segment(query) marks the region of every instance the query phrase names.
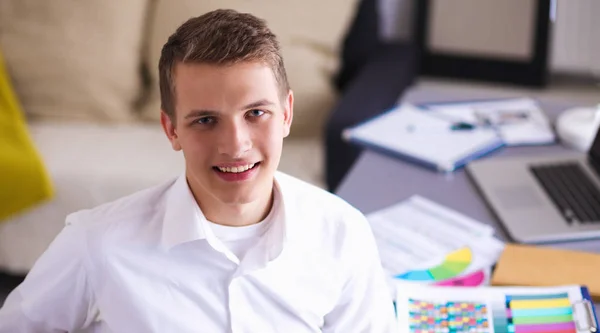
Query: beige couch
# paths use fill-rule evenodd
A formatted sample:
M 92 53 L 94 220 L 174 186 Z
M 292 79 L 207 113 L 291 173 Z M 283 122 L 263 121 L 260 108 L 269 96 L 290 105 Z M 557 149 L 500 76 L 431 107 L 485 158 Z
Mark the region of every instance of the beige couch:
M 2 0 L 0 4 L 0 50 L 3 54 L 16 91 L 28 119 L 31 133 L 49 171 L 56 189 L 54 200 L 0 223 L 0 269 L 16 272 L 26 272 L 64 224 L 64 217 L 72 211 L 97 205 L 167 180 L 183 171 L 182 155 L 172 151 L 158 124 L 159 100 L 157 85 L 157 65 L 160 49 L 170 33 L 186 19 L 216 8 L 231 8 L 253 13 L 266 19 L 281 41 L 287 70 L 296 99 L 292 136 L 286 140 L 280 169 L 319 186 L 323 186 L 323 165 L 321 135 L 323 124 L 336 99 L 330 77 L 337 67 L 337 49 L 354 13 L 356 1 L 342 0 L 267 1 L 251 0 L 126 0 L 51 1 L 33 0 Z

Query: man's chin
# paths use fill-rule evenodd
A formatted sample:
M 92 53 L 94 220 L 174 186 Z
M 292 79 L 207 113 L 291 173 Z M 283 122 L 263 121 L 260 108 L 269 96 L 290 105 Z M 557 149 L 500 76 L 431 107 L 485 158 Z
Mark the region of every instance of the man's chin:
M 231 194 L 229 195 L 224 195 L 218 196 L 219 202 L 220 200 L 223 204 L 235 206 L 236 205 L 243 205 L 253 203 L 251 202 L 256 202 L 258 198 L 258 195 L 241 195 Z
M 265 197 L 271 194 L 272 188 L 268 188 L 257 182 L 252 182 L 252 184 L 238 184 L 238 186 L 230 186 L 233 184 L 228 184 L 225 186 L 216 186 L 212 192 L 213 196 L 218 200 L 224 204 L 231 205 L 239 205 L 250 204 L 250 203 L 263 201 Z

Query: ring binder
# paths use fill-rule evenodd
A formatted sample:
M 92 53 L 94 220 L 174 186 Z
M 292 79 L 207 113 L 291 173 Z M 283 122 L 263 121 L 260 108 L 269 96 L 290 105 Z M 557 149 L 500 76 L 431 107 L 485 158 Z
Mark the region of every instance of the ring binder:
M 413 284 L 408 285 L 400 284 L 396 290 L 397 319 L 401 333 L 422 332 L 443 332 L 540 333 L 544 332 L 567 333 L 600 333 L 594 305 L 586 286 L 576 284 L 541 287 L 525 286 L 503 287 L 498 286 L 462 287 L 448 287 Z
M 573 309 L 576 326 L 578 331 L 588 331 L 592 333 L 597 333 L 598 329 L 595 318 L 593 306 L 589 300 L 583 300 L 573 303 Z M 581 323 L 583 318 L 585 320 L 585 324 L 583 326 Z M 584 313 L 583 317 L 578 314 Z

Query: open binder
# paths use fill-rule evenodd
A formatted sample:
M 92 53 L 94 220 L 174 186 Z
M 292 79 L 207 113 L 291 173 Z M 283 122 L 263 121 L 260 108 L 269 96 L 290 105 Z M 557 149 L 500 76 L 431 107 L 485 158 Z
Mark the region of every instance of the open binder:
M 462 167 L 472 160 L 487 154 L 503 146 L 504 142 L 493 129 L 485 128 L 478 128 L 467 131 L 458 131 L 453 129 L 453 122 L 432 116 L 410 104 L 403 104 L 391 110 L 351 128 L 346 129 L 342 135 L 345 140 L 367 148 L 400 158 L 437 171 L 450 172 Z
M 412 333 L 433 332 L 526 333 L 598 333 L 598 318 L 587 287 L 574 285 L 551 287 L 480 287 L 476 288 L 460 287 L 446 287 L 412 285 L 404 287 L 398 285 L 396 303 L 399 331 Z

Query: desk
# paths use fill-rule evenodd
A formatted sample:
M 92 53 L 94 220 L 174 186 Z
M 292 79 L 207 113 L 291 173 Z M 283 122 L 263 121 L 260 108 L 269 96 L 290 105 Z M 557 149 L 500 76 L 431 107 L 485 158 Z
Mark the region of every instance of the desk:
M 496 235 L 501 239 L 507 241 L 507 236 L 499 223 L 468 178 L 463 168 L 449 175 L 443 175 L 401 160 L 365 150 L 361 154 L 340 185 L 336 193 L 351 204 L 366 214 L 399 202 L 413 195 L 418 194 L 463 213 L 475 219 L 493 226 L 497 231 Z M 492 158 L 500 156 L 511 156 L 537 154 L 550 154 L 571 151 L 561 145 L 557 145 L 533 147 L 507 147 L 493 153 L 484 158 Z M 430 92 L 418 90 L 408 94 L 404 101 L 416 103 L 430 101 L 454 100 L 464 99 L 454 93 L 450 95 L 443 92 Z M 596 252 L 600 253 L 600 240 L 588 240 L 588 241 L 565 243 L 549 245 L 555 247 Z M 541 105 L 553 122 L 560 111 L 575 106 L 571 103 L 553 101 L 547 102 L 541 101 Z M 595 307 L 600 310 L 598 303 Z

